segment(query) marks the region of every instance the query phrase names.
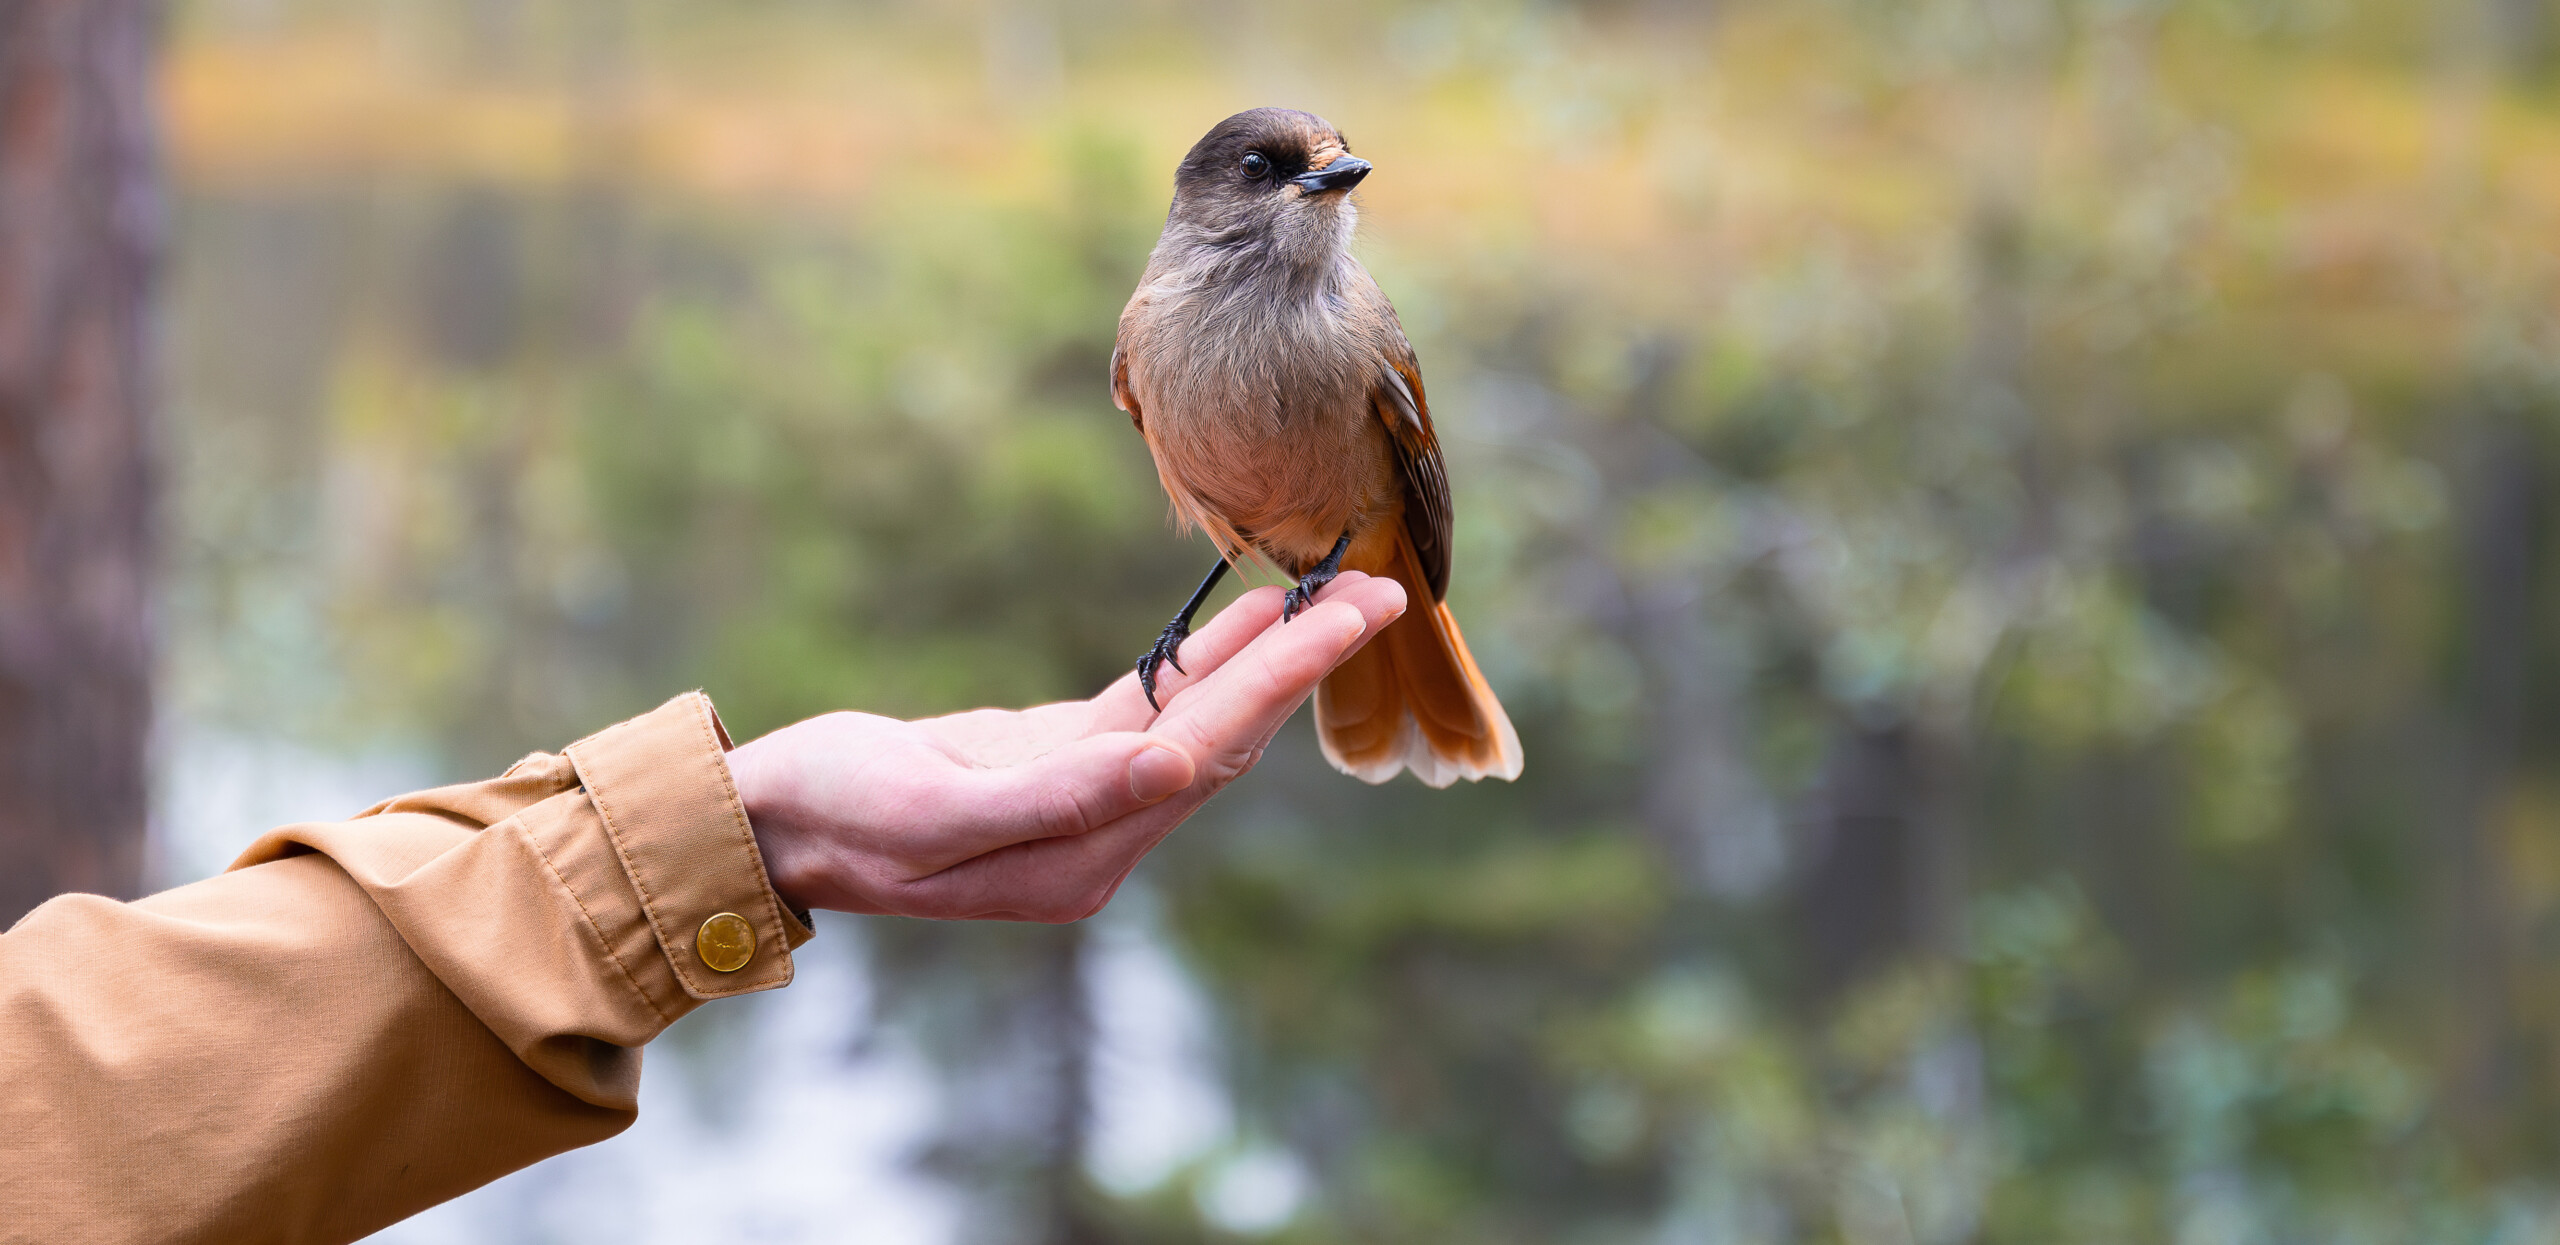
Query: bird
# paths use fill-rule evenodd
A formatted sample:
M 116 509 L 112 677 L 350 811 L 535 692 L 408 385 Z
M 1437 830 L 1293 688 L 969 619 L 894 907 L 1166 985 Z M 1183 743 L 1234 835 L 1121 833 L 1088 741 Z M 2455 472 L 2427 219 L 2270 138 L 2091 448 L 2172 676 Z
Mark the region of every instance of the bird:
M 1446 605 L 1453 527 L 1450 488 L 1416 357 L 1389 299 L 1349 249 L 1358 217 L 1350 193 L 1373 171 L 1330 122 L 1305 111 L 1258 107 L 1221 120 L 1178 163 L 1166 225 L 1119 322 L 1110 364 L 1111 394 L 1147 443 L 1179 528 L 1205 532 L 1220 554 L 1197 590 L 1136 664 L 1151 706 L 1163 664 L 1180 671 L 1179 649 L 1197 612 L 1228 570 L 1256 562 L 1296 581 L 1283 598 L 1283 625 L 1345 568 L 1398 580 L 1414 605 L 1322 680 L 1315 694 L 1315 722 L 1322 753 L 1338 770 L 1375 785 L 1407 770 L 1433 788 L 1484 778 L 1517 779 L 1523 763 L 1519 738 Z

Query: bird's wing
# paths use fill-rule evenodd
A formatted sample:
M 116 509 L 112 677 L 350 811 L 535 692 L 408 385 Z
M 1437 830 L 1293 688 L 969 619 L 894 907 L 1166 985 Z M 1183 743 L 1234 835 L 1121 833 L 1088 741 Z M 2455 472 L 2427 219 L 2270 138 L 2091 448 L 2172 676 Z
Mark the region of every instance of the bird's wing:
M 1372 392 L 1373 409 L 1386 426 L 1397 457 L 1405 501 L 1403 519 L 1435 602 L 1445 598 L 1449 576 L 1453 524 L 1450 490 L 1415 355 L 1400 329 L 1390 322 L 1388 340 L 1382 343 L 1385 365 Z
M 1129 380 L 1128 352 L 1120 341 L 1115 340 L 1110 362 L 1111 387 L 1115 406 L 1128 414 L 1134 427 L 1143 432 L 1144 428 L 1142 412 Z

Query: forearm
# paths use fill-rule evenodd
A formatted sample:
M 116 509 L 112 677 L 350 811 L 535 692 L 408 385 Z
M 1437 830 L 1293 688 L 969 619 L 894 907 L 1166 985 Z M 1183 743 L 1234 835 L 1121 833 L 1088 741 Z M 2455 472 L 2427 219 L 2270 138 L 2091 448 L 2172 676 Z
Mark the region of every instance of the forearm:
M 7 1153 L 0 1237 L 51 1240 L 348 1240 L 550 1154 L 611 1136 L 634 1118 L 640 1046 L 703 999 L 783 985 L 805 928 L 773 899 L 730 786 L 708 705 L 687 697 L 552 757 L 533 757 L 501 779 L 403 798 L 349 822 L 288 828 L 267 836 L 231 873 L 130 904 L 72 895 L 45 905 L 0 939 L 0 1149 Z M 694 946 L 702 921 L 724 911 L 743 917 L 758 946 L 743 966 L 717 973 Z
M 271 833 L 226 876 L 129 905 L 73 896 L 41 907 L 0 944 L 0 1240 L 345 1241 L 551 1153 L 609 1136 L 633 1118 L 640 1046 L 701 1000 L 785 985 L 806 927 L 776 896 L 756 840 L 760 828 L 800 903 L 916 916 L 1075 920 L 1099 908 L 1147 850 L 1252 762 L 1320 679 L 1405 607 L 1395 582 L 1344 573 L 1317 607 L 1280 627 L 1278 590 L 1250 592 L 1187 642 L 1159 714 L 1130 675 L 1090 701 L 904 723 L 856 714 L 825 714 L 730 754 L 707 702 L 691 695 L 486 783 L 407 796 L 348 822 Z

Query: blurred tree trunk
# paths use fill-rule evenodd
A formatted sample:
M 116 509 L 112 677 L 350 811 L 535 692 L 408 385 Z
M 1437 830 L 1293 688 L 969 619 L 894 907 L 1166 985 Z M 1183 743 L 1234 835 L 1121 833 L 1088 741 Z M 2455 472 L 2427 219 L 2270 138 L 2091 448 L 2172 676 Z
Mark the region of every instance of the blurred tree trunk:
M 1879 968 L 1923 950 L 1927 915 L 1922 909 L 1928 813 L 1914 727 L 1897 724 L 1883 727 L 1847 726 L 1836 739 L 1825 765 L 1810 823 L 1813 833 L 1794 903 L 1805 961 L 1801 970 L 1812 998 L 1827 1001 Z
M 1088 1208 L 1083 1168 L 1092 1113 L 1089 1093 L 1095 1026 L 1084 967 L 1088 941 L 1085 922 L 1040 930 L 1033 1005 L 1039 1013 L 1037 1024 L 1051 1036 L 1048 1117 L 1040 1140 L 1038 1198 L 1045 1245 L 1099 1245 L 1114 1238 Z
M 2475 408 L 2462 419 L 2458 540 L 2463 668 L 2456 692 L 2459 755 L 2450 771 L 2456 790 L 2433 848 L 2441 854 L 2442 947 L 2451 999 L 2451 1120 L 2473 1147 L 2495 1155 L 2522 1140 L 2514 1105 L 2533 1071 L 2516 975 L 2526 953 L 2504 830 L 2525 753 L 2540 576 L 2545 468 L 2532 424 L 2537 412 L 2511 374 L 2518 361 L 2485 351 L 2474 357 Z M 2536 16 L 2515 0 L 2478 0 L 2444 9 L 2438 81 L 2435 184 L 2439 237 L 2469 234 L 2493 176 L 2487 153 L 2488 116 L 2503 80 L 2529 72 Z M 2535 298 L 2490 275 L 2495 261 L 2448 252 L 2449 259 L 2477 268 L 2467 316 L 2476 339 L 2496 341 Z
M 161 231 L 150 76 L 158 9 L 144 0 L 0 0 L 0 924 L 62 890 L 134 895 L 140 884 L 146 814 L 145 744 L 150 722 L 153 466 L 150 456 L 147 315 Z
M 2536 535 L 2540 522 L 2541 471 L 2536 445 L 2517 417 L 2501 412 L 2486 416 L 2473 434 L 2462 524 L 2465 675 L 2462 694 L 2465 722 L 2457 804 L 2443 823 L 2449 980 L 2454 997 L 2457 1120 L 2478 1144 L 2502 1146 L 2523 1058 L 2513 982 L 2517 953 L 2514 900 L 2507 885 L 2501 823 L 2524 750 L 2536 602 L 2540 592 Z

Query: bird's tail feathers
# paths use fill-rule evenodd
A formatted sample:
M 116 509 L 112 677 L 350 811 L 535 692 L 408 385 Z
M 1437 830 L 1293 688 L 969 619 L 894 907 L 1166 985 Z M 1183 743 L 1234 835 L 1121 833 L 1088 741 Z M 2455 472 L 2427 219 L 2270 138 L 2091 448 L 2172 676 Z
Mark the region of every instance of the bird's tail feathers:
M 1321 682 L 1315 696 L 1317 731 L 1324 754 L 1337 769 L 1370 783 L 1383 783 L 1408 767 L 1427 785 L 1444 788 L 1459 779 L 1517 778 L 1524 762 L 1516 732 L 1478 667 L 1445 603 L 1434 602 L 1409 539 L 1398 529 L 1386 541 L 1355 543 L 1345 567 L 1394 578 L 1405 586 L 1411 607 Z

